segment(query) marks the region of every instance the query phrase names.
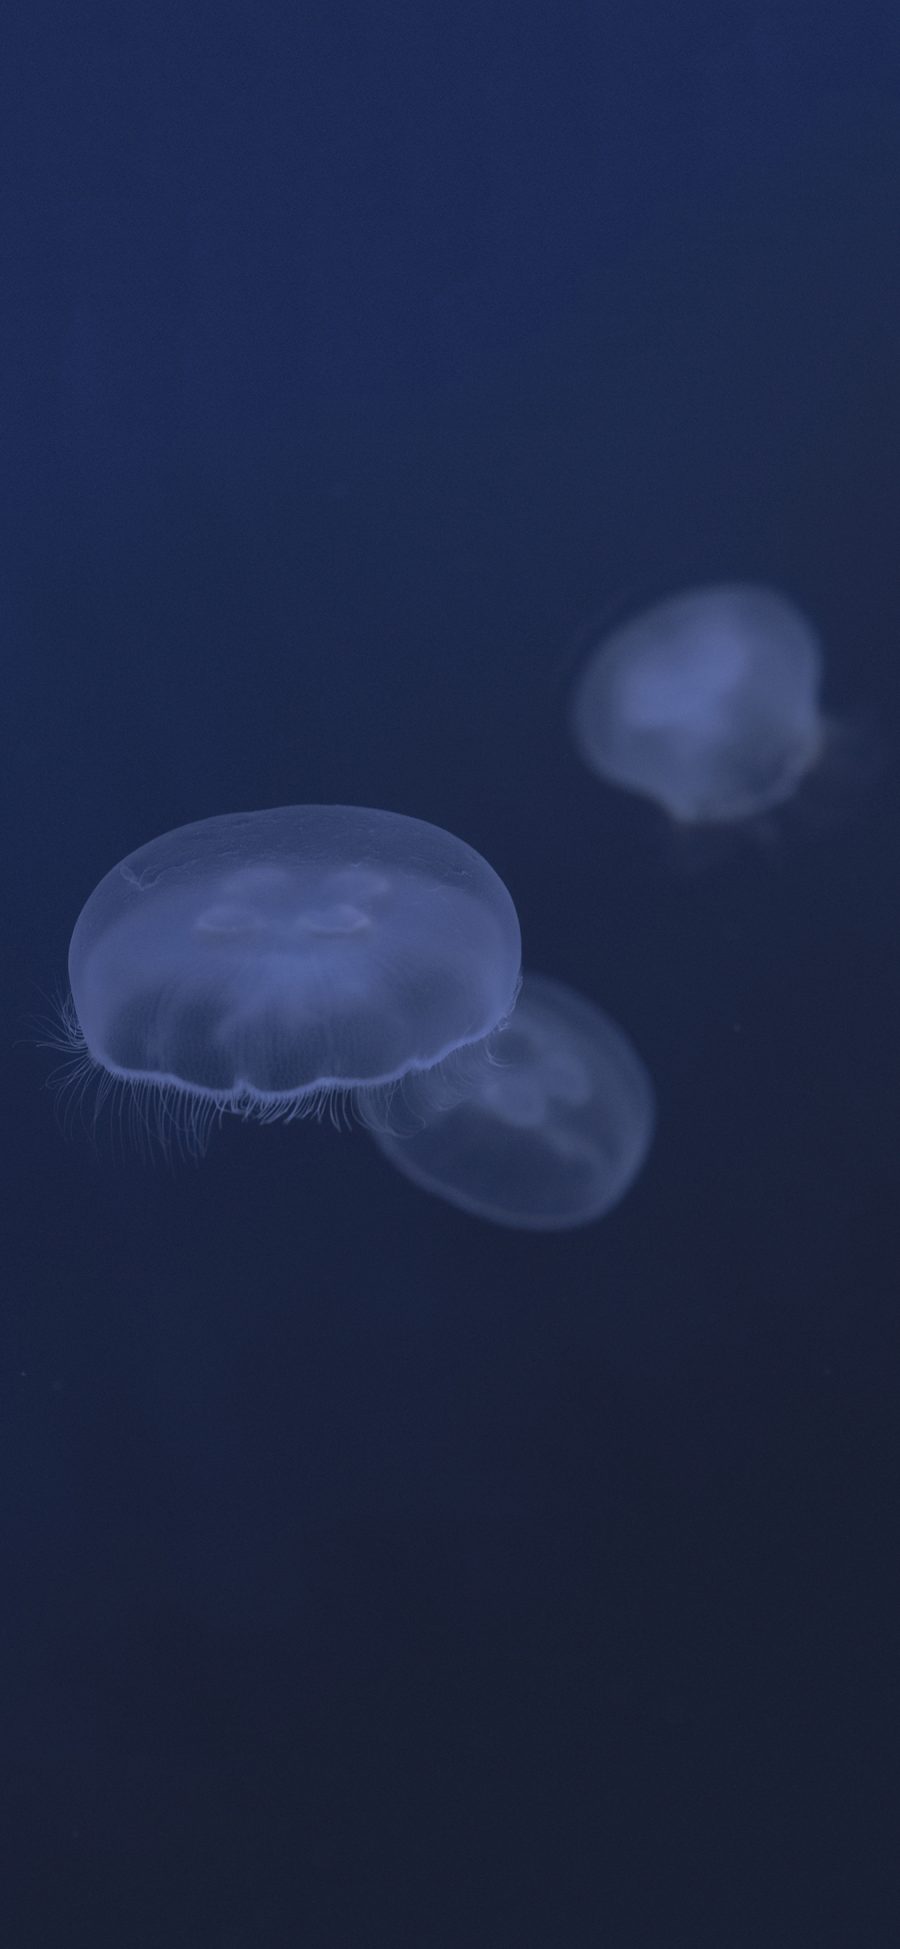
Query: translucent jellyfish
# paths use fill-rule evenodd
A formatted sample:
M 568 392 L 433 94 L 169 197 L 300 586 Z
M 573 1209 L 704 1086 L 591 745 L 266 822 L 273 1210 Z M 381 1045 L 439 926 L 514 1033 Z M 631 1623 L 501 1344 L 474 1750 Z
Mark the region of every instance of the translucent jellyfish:
M 381 1151 L 404 1175 L 447 1201 L 481 1217 L 517 1229 L 550 1230 L 570 1228 L 601 1218 L 624 1196 L 642 1166 L 651 1142 L 655 1118 L 653 1091 L 646 1069 L 621 1030 L 598 1008 L 556 980 L 528 974 L 513 1015 L 492 1040 L 492 1061 L 463 1100 L 430 1103 L 416 1128 L 372 1133 Z
M 822 754 L 826 731 L 819 704 L 821 653 L 817 637 L 801 614 L 782 596 L 761 586 L 739 585 L 707 588 L 677 595 L 630 621 L 601 645 L 580 674 L 573 701 L 572 724 L 575 741 L 589 767 L 604 780 L 656 800 L 676 821 L 723 823 L 749 818 L 788 799 Z
M 428 823 L 388 812 L 351 807 L 300 806 L 213 818 L 172 831 L 133 852 L 99 882 L 76 922 L 69 953 L 74 1048 L 94 1070 L 136 1091 L 140 1104 L 163 1104 L 157 1127 L 168 1121 L 199 1142 L 210 1116 L 225 1111 L 265 1118 L 293 1116 L 351 1090 L 363 1117 L 369 1104 L 386 1104 L 405 1078 L 443 1073 L 481 1045 L 514 1004 L 519 977 L 520 935 L 512 899 L 488 863 L 467 844 Z

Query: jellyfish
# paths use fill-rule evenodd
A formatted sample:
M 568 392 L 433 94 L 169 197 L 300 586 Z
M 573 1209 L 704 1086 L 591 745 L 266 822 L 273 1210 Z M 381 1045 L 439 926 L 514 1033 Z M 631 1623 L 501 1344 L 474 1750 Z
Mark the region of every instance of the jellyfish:
M 749 819 L 789 799 L 822 755 L 826 730 L 819 703 L 822 661 L 817 635 L 788 599 L 764 587 L 726 584 L 678 594 L 630 621 L 598 647 L 576 684 L 571 717 L 574 740 L 589 768 L 606 781 L 655 800 L 674 820 L 690 824 L 724 824 Z
M 414 1183 L 470 1213 L 516 1230 L 559 1230 L 582 1225 L 603 1217 L 624 1195 L 641 1169 L 651 1142 L 655 1118 L 654 1097 L 647 1070 L 625 1035 L 602 1010 L 558 981 L 527 973 L 514 1013 L 492 1039 L 490 1066 L 483 1068 L 467 1096 L 441 1102 L 433 1098 L 417 1126 L 371 1132 L 384 1156 Z
M 520 935 L 513 900 L 491 866 L 466 843 L 429 823 L 390 812 L 343 806 L 295 806 L 215 817 L 171 831 L 134 851 L 100 881 L 76 921 L 69 954 L 71 1048 L 82 1066 L 131 1092 L 131 1103 L 158 1106 L 157 1124 L 201 1148 L 210 1119 L 226 1111 L 266 1120 L 299 1115 L 337 1100 L 389 1122 L 389 1105 L 406 1080 L 440 1074 L 444 1090 L 454 1063 L 477 1074 L 483 1044 L 513 1006 L 519 981 Z

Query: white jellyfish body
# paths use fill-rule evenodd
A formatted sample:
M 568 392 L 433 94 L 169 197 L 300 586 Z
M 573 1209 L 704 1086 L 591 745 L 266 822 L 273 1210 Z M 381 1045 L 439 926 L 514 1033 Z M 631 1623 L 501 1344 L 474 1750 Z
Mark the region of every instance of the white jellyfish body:
M 83 1046 L 91 1063 L 119 1082 L 167 1092 L 184 1103 L 267 1117 L 298 1114 L 331 1092 L 388 1093 L 406 1077 L 427 1073 L 480 1044 L 512 1008 L 519 978 L 520 940 L 515 907 L 503 884 L 484 859 L 465 843 L 430 824 L 389 812 L 352 807 L 299 806 L 212 818 L 165 834 L 137 850 L 106 875 L 89 898 L 74 928 L 69 957 L 71 993 Z
M 623 1197 L 645 1161 L 656 1117 L 652 1087 L 644 1065 L 620 1029 L 598 1008 L 559 982 L 528 973 L 513 1015 L 492 1039 L 492 1065 L 481 1072 L 466 1096 L 428 1104 L 416 1127 L 372 1132 L 381 1152 L 411 1181 L 473 1214 L 513 1229 L 566 1230 L 602 1217 Z
M 634 618 L 600 645 L 580 674 L 573 697 L 572 726 L 575 742 L 590 769 L 606 781 L 651 798 L 677 820 L 691 823 L 740 821 L 786 801 L 820 757 L 826 734 L 819 702 L 822 662 L 818 637 L 788 599 L 768 589 L 749 585 L 722 585 L 679 594 Z

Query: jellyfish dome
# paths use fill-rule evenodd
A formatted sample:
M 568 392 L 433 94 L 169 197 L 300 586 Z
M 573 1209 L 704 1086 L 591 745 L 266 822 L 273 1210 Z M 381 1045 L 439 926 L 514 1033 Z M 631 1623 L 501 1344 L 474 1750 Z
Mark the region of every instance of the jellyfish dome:
M 714 586 L 677 595 L 633 619 L 598 647 L 582 672 L 573 699 L 572 726 L 575 742 L 589 768 L 606 781 L 651 798 L 677 820 L 687 822 L 731 822 L 756 815 L 788 799 L 821 755 L 826 734 L 819 702 L 822 660 L 818 639 L 810 625 L 786 598 L 762 586 Z
M 602 1011 L 558 981 L 527 973 L 514 1013 L 491 1041 L 491 1059 L 464 1100 L 431 1103 L 416 1129 L 373 1132 L 375 1142 L 389 1161 L 416 1184 L 475 1215 L 515 1229 L 556 1230 L 579 1226 L 602 1217 L 624 1196 L 644 1162 L 652 1137 L 655 1115 L 653 1091 L 646 1069 L 622 1031 Z
M 197 1105 L 265 1117 L 297 1115 L 335 1091 L 375 1092 L 480 1044 L 512 1008 L 519 980 L 520 938 L 514 903 L 491 866 L 467 844 L 432 825 L 387 811 L 340 806 L 298 806 L 211 818 L 167 833 L 129 855 L 100 882 L 78 917 L 70 946 L 69 977 L 78 1027 L 88 1059 L 116 1080 L 172 1093 Z

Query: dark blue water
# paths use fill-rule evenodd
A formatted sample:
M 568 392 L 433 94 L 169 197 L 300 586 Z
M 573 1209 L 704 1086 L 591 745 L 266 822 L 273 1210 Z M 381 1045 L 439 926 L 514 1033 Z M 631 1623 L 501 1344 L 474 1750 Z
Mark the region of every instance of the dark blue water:
M 20 11 L 4 62 L 3 632 L 5 896 L 0 985 L 5 1024 L 0 1412 L 0 1787 L 3 1949 L 378 1949 L 681 1949 L 893 1944 L 897 1804 L 898 914 L 900 675 L 900 34 L 891 9 L 628 5 L 216 9 Z M 33 1030 L 83 899 L 117 858 L 160 831 L 225 810 L 310 801 L 382 805 L 448 826 L 487 855 L 517 900 L 529 963 L 590 995 L 626 1027 L 654 1074 L 660 1125 L 648 1168 L 603 1224 L 553 1238 L 495 1230 L 414 1191 L 363 1138 L 326 1127 L 222 1128 L 199 1168 L 150 1166 L 107 1131 L 64 1139 Z M 829 713 L 862 729 L 863 759 L 753 839 L 699 857 L 676 846 L 653 811 L 590 780 L 566 739 L 567 688 L 590 634 L 670 588 L 738 577 L 782 587 L 823 632 Z

